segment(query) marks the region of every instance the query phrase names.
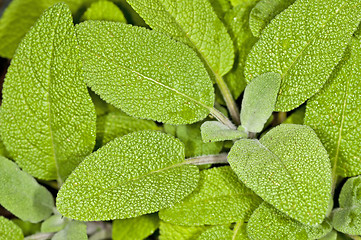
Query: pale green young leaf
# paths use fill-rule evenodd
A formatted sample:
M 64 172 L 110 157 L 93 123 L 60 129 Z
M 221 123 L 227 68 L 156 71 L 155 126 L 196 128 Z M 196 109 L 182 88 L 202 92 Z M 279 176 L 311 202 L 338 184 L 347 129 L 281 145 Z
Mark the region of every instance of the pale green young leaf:
M 14 223 L 6 218 L 2 216 L 0 216 L 0 240 L 20 240 L 24 239 L 24 237 L 21 229 Z
M 69 221 L 69 219 L 65 218 L 61 215 L 60 214 L 56 214 L 51 216 L 43 222 L 42 221 L 41 228 L 41 232 L 57 232 L 65 228 Z
M 175 39 L 187 44 L 195 50 L 201 57 L 207 66 L 218 76 L 222 76 L 228 72 L 232 67 L 234 56 L 234 52 L 231 39 L 226 29 L 223 24 L 217 16 L 208 0 L 128 0 L 129 4 L 140 14 L 149 26 L 170 36 Z
M 198 240 L 232 240 L 233 232 L 228 227 L 224 226 L 216 226 L 209 229 L 204 232 L 199 236 Z
M 159 226 L 159 218 L 155 213 L 150 215 L 144 215 L 134 218 L 115 220 L 113 221 L 112 230 L 112 240 L 141 240 L 145 239 L 149 236 L 154 233 L 154 232 Z
M 51 240 L 87 240 L 88 238 L 86 230 L 87 230 L 87 227 L 85 223 L 76 221 L 70 221 L 64 229 L 58 232 L 53 236 Z
M 212 226 L 184 226 L 176 225 L 169 223 L 161 221 L 160 224 L 159 231 L 160 229 L 160 234 L 159 239 L 162 240 L 197 240 L 200 235 L 205 231 L 211 227 Z
M 0 155 L 0 204 L 13 214 L 24 221 L 37 222 L 41 221 L 47 218 L 51 215 L 54 205 L 54 201 L 50 192 L 45 188 L 37 183 L 35 179 L 27 173 L 20 170 L 18 166 L 13 162 Z
M 280 73 L 282 78 L 282 82 L 275 109 L 277 111 L 289 111 L 299 106 L 317 92 L 318 92 L 331 74 L 333 69 L 341 59 L 343 53 L 349 42 L 352 35 L 361 19 L 361 0 L 321 0 L 317 1 L 311 0 L 298 0 L 288 8 L 281 13 L 263 30 L 261 39 L 255 45 L 248 57 L 245 71 L 245 75 L 248 82 L 257 76 L 263 73 L 270 72 Z
M 103 99 L 122 110 L 128 114 L 138 118 L 145 118 L 172 124 L 187 124 L 201 120 L 207 116 L 214 103 L 214 92 L 212 83 L 204 66 L 193 50 L 181 43 L 177 42 L 158 32 L 121 23 L 98 21 L 89 21 L 78 24 L 77 31 L 86 82 Z
M 250 28 L 254 36 L 259 37 L 260 37 L 262 30 L 269 24 L 271 20 L 288 7 L 296 1 L 294 0 L 260 0 L 257 4 L 252 10 L 250 14 L 250 18 L 249 22 Z
M 233 233 L 232 240 L 250 240 L 250 238 L 249 238 L 246 230 L 247 226 L 247 223 L 244 222 L 244 220 L 240 220 L 235 226 L 233 230 Z
M 245 185 L 251 189 L 258 195 L 281 211 L 294 218 L 302 223 L 310 225 L 320 224 L 326 215 L 331 197 L 331 171 L 330 162 L 327 153 L 322 144 L 313 130 L 307 126 L 288 124 L 284 124 L 272 129 L 259 140 L 243 139 L 236 142 L 232 148 L 228 156 L 228 161 L 235 172 Z
M 172 205 L 184 198 L 196 188 L 199 178 L 198 167 L 182 164 L 184 157 L 184 145 L 178 140 L 173 137 L 163 133 L 154 131 L 143 131 L 133 133 L 117 138 L 87 157 L 72 173 L 60 190 L 57 196 L 57 206 L 60 213 L 64 216 L 74 219 L 88 221 L 118 219 L 134 217 L 153 212 Z
M 245 187 L 243 183 L 240 182 L 236 175 L 229 166 L 214 168 L 201 171 L 198 187 L 187 197 L 182 201 L 169 208 L 160 210 L 159 215 L 162 220 L 175 224 L 193 226 L 198 225 L 219 225 L 231 223 L 241 219 L 247 219 L 255 208 L 263 201 L 249 189 Z
M 230 129 L 228 127 L 221 123 L 217 121 L 207 121 L 202 124 L 200 129 L 201 129 L 202 140 L 206 143 L 207 142 L 215 142 L 219 141 L 232 140 L 242 138 L 247 138 L 247 134 L 244 130 L 240 129 L 236 130 Z
M 3 92 L 3 100 L 0 118 L 0 131 L 6 148 L 21 168 L 38 178 L 48 180 L 56 179 L 64 180 L 71 172 L 93 149 L 95 142 L 95 111 L 82 76 L 75 33 L 70 10 L 65 4 L 57 4 L 45 12 L 21 43 L 6 75 Z
M 283 121 L 283 123 L 292 124 L 299 124 L 303 125 L 304 123 L 305 113 L 306 107 L 307 106 L 303 105 L 301 107 L 295 110 L 292 114 L 287 117 L 285 121 Z
M 315 131 L 321 140 L 328 152 L 331 160 L 334 173 L 343 177 L 361 175 L 361 166 L 360 162 L 361 154 L 361 127 L 360 123 L 361 119 L 361 109 L 359 104 L 361 101 L 361 41 L 353 37 L 350 46 L 347 50 L 342 60 L 322 90 L 308 101 L 306 111 L 305 124 L 311 126 Z
M 118 22 L 122 22 L 126 23 L 127 22 L 122 11 L 112 2 L 105 0 L 101 0 L 91 4 L 87 10 L 84 13 L 81 18 L 82 21 L 91 20 L 102 20 Z
M 247 86 L 245 90 L 243 99 L 242 103 L 241 114 L 241 124 L 248 132 L 252 132 L 256 133 L 261 132 L 265 124 L 271 115 L 274 109 L 277 97 L 278 92 L 281 84 L 281 75 L 277 73 L 265 73 L 258 76 L 251 81 Z

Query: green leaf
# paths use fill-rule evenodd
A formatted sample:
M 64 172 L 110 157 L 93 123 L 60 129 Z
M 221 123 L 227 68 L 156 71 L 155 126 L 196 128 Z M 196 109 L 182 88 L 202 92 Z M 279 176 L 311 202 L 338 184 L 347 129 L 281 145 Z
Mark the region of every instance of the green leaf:
M 211 227 L 212 226 L 184 226 L 176 225 L 161 221 L 160 224 L 160 234 L 159 239 L 162 240 L 197 240 L 200 235 L 205 231 Z
M 223 24 L 218 18 L 208 0 L 128 0 L 129 4 L 133 7 L 146 22 L 151 27 L 166 34 L 179 41 L 185 43 L 196 50 L 205 63 L 216 75 L 221 76 L 225 75 L 232 67 L 234 56 L 234 51 L 232 45 L 232 41 Z
M 253 79 L 247 86 L 245 90 L 243 99 L 242 104 L 241 115 L 241 121 L 242 125 L 248 132 L 252 132 L 256 133 L 261 132 L 265 124 L 271 115 L 274 109 L 277 97 L 281 82 L 281 75 L 277 73 L 265 73 Z
M 134 218 L 125 219 L 121 220 L 117 220 L 113 221 L 112 230 L 112 240 L 141 240 L 145 239 L 149 236 L 154 233 L 154 232 L 159 226 L 159 218 L 155 213 L 150 215 L 144 215 Z
M 60 190 L 57 196 L 57 206 L 60 213 L 64 216 L 74 219 L 87 221 L 121 219 L 139 216 L 147 213 L 151 213 L 170 206 L 184 198 L 196 188 L 199 178 L 198 168 L 196 166 L 182 165 L 184 158 L 184 147 L 182 143 L 173 137 L 163 133 L 152 131 L 142 131 L 133 133 L 117 138 L 86 158 L 72 173 Z
M 87 233 L 86 231 L 87 227 L 84 222 L 72 221 L 69 223 L 68 223 L 66 227 L 62 230 L 56 233 L 52 238 L 52 240 L 87 240 L 88 238 Z
M 233 230 L 233 233 L 232 240 L 250 240 L 250 238 L 249 238 L 246 230 L 247 224 L 243 221 L 245 220 L 242 220 L 236 224 Z
M 228 156 L 228 161 L 233 169 L 244 184 L 251 189 L 258 195 L 281 211 L 304 224 L 313 225 L 321 223 L 326 214 L 331 196 L 331 173 L 330 162 L 326 151 L 314 131 L 310 128 L 306 126 L 289 124 L 284 124 L 272 129 L 265 135 L 260 140 L 242 139 L 236 142 L 232 148 Z
M 231 5 L 229 1 L 230 0 L 208 0 L 213 8 L 213 9 L 217 15 L 219 19 L 223 19 L 224 15 L 227 11 L 231 9 Z
M 159 215 L 162 220 L 175 224 L 192 226 L 195 225 L 219 225 L 231 223 L 241 219 L 245 219 L 249 217 L 253 210 L 259 205 L 262 200 L 249 189 L 242 184 L 229 166 L 225 166 L 225 167 L 213 168 L 201 171 L 198 187 L 187 197 L 182 201 L 169 208 L 160 210 Z
M 57 232 L 65 228 L 69 221 L 68 219 L 59 214 L 56 214 L 51 216 L 42 223 L 41 228 L 41 232 Z
M 126 23 L 127 22 L 122 11 L 112 2 L 105 0 L 100 0 L 100 1 L 92 3 L 88 9 L 86 10 L 81 18 L 82 21 L 89 20 L 104 20 L 109 21 L 122 22 Z
M 361 41 L 352 37 L 351 45 L 347 50 L 342 60 L 327 83 L 321 91 L 308 101 L 306 111 L 305 124 L 311 126 L 315 131 L 321 140 L 328 152 L 331 160 L 334 173 L 343 177 L 361 175 L 361 170 L 360 160 L 361 156 L 361 143 L 359 140 L 361 129 L 360 120 L 361 122 L 361 110 L 358 103 L 361 101 L 361 85 L 360 81 L 361 75 Z
M 13 214 L 25 221 L 29 221 L 35 223 L 43 220 L 47 218 L 51 215 L 54 204 L 53 198 L 50 192 L 45 188 L 37 183 L 36 180 L 27 173 L 20 170 L 18 166 L 13 162 L 0 155 L 0 204 Z
M 78 55 L 76 38 L 70 10 L 65 4 L 58 4 L 46 11 L 20 44 L 8 70 L 3 88 L 3 101 L 0 118 L 0 131 L 6 148 L 21 168 L 38 178 L 48 180 L 57 179 L 64 180 L 71 172 L 93 149 L 95 142 L 95 111 L 85 84 L 82 79 L 81 66 Z
M 178 124 L 192 123 L 201 120 L 207 116 L 214 103 L 214 92 L 212 83 L 202 63 L 193 51 L 183 44 L 170 39 L 159 32 L 115 22 L 91 21 L 78 24 L 77 32 L 83 60 L 86 81 L 91 88 L 105 100 L 134 117 L 151 119 L 165 123 Z
M 114 111 L 102 116 L 97 118 L 97 146 L 100 147 L 106 144 L 117 137 L 123 136 L 129 133 L 142 130 L 160 130 L 160 129 L 155 122 L 147 120 L 137 119 L 133 117 L 127 115 L 120 111 Z
M 16 218 L 11 220 L 13 222 L 18 226 L 20 227 L 22 231 L 24 236 L 26 236 L 34 234 L 40 232 L 41 223 L 32 223 L 28 221 L 24 221 L 20 219 Z
M 305 112 L 306 108 L 305 105 L 302 105 L 301 107 L 297 109 L 290 115 L 289 115 L 283 123 L 292 124 L 299 124 L 303 125 L 304 124 Z M 320 137 L 319 134 L 318 136 Z
M 8 239 L 15 240 L 20 240 L 24 239 L 23 233 L 22 232 L 20 228 L 16 224 L 2 216 L 0 216 L 0 240 L 10 240 Z
M 198 240 L 231 240 L 233 235 L 233 232 L 228 227 L 224 226 L 216 226 L 209 229 L 204 232 L 199 236 Z
M 242 138 L 247 138 L 247 135 L 245 131 L 241 129 L 237 130 L 229 129 L 228 127 L 221 123 L 217 121 L 205 121 L 201 126 L 201 130 L 202 140 L 205 142 L 215 142 L 219 141 L 232 140 Z
M 250 18 L 249 22 L 250 28 L 254 36 L 259 37 L 260 37 L 262 30 L 269 24 L 271 20 L 288 7 L 296 1 L 294 0 L 260 0 L 252 10 L 250 14 Z
M 332 231 L 323 237 L 318 240 L 351 240 L 351 238 L 341 233 L 334 230 L 332 230 Z
M 280 73 L 282 77 L 282 82 L 275 109 L 277 111 L 288 111 L 293 109 L 300 105 L 317 92 L 324 84 L 332 72 L 333 69 L 341 59 L 343 53 L 352 35 L 361 19 L 361 0 L 334 0 L 331 2 L 328 0 L 299 0 L 277 16 L 264 30 L 261 38 L 255 45 L 248 57 L 245 72 L 246 78 L 248 82 L 257 76 L 263 73 L 270 72 Z

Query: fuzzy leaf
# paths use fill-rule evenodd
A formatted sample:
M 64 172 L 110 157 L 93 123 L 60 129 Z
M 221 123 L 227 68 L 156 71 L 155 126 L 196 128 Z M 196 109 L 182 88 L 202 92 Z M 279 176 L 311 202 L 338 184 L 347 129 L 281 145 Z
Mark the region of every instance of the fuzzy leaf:
M 161 221 L 160 224 L 160 234 L 159 239 L 162 240 L 197 240 L 200 235 L 205 231 L 211 227 L 212 226 L 184 226 L 176 225 Z
M 184 147 L 182 143 L 173 137 L 163 133 L 152 131 L 143 131 L 129 134 L 114 140 L 87 157 L 69 177 L 58 193 L 57 200 L 57 206 L 60 213 L 64 216 L 74 219 L 88 221 L 130 218 L 157 211 L 163 208 L 168 207 L 181 200 L 194 190 L 197 185 L 199 178 L 198 167 L 180 164 L 184 161 Z
M 259 37 L 260 37 L 262 30 L 269 24 L 272 19 L 296 1 L 294 0 L 260 0 L 252 10 L 250 14 L 250 18 L 249 22 L 250 28 L 254 36 Z
M 0 216 L 0 240 L 10 240 L 8 239 L 15 240 L 20 240 L 24 239 L 24 237 L 21 229 L 14 223 L 6 218 L 2 216 Z
M 9 160 L 4 157 L 0 156 L 0 204 L 13 214 L 25 221 L 36 222 L 42 221 L 50 216 L 52 212 L 52 208 L 54 207 L 54 201 L 50 192 L 45 188 L 37 183 L 35 179 L 25 172 L 21 171 L 15 163 Z
M 88 9 L 86 10 L 81 18 L 81 20 L 85 21 L 86 20 L 104 20 L 109 21 L 122 22 L 126 23 L 127 22 L 122 11 L 112 2 L 105 0 L 100 0 L 100 1 L 92 3 Z
M 256 133 L 261 132 L 265 124 L 271 115 L 274 109 L 277 97 L 281 82 L 281 75 L 277 73 L 265 73 L 253 79 L 247 86 L 245 90 L 243 99 L 242 103 L 241 116 L 241 121 L 242 125 L 248 132 L 252 132 Z
M 209 229 L 204 232 L 199 236 L 198 240 L 231 240 L 233 235 L 233 232 L 228 227 L 224 226 L 216 226 Z
M 226 29 L 223 24 L 218 18 L 208 0 L 128 0 L 129 4 L 133 7 L 146 22 L 151 27 L 166 34 L 179 41 L 185 43 L 197 51 L 207 66 L 211 68 L 216 75 L 222 76 L 228 72 L 232 67 L 234 56 L 234 52 L 231 39 Z
M 0 118 L 0 131 L 6 148 L 21 168 L 38 178 L 47 180 L 58 179 L 65 179 L 84 157 L 92 152 L 95 142 L 95 111 L 81 73 L 81 66 L 78 56 L 77 44 L 70 9 L 64 4 L 58 4 L 46 11 L 20 44 L 8 70 L 3 88 L 3 101 Z
M 361 175 L 361 165 L 360 161 L 361 155 L 361 143 L 359 140 L 361 137 L 361 109 L 359 104 L 361 101 L 361 41 L 353 37 L 350 46 L 336 70 L 325 86 L 321 91 L 308 101 L 306 111 L 305 124 L 311 126 L 315 131 L 321 140 L 328 152 L 331 159 L 334 174 L 340 175 L 344 177 Z
M 68 219 L 59 214 L 56 214 L 51 216 L 43 222 L 42 221 L 41 228 L 41 232 L 57 232 L 65 228 L 69 221 Z
M 280 73 L 282 77 L 282 82 L 275 109 L 277 111 L 288 111 L 296 108 L 317 92 L 318 92 L 331 74 L 333 69 L 341 59 L 343 53 L 352 35 L 361 19 L 361 0 L 320 0 L 316 1 L 312 0 L 298 0 L 288 8 L 277 16 L 263 31 L 261 39 L 255 45 L 248 57 L 245 72 L 246 78 L 248 82 L 258 75 L 268 72 Z
M 52 238 L 52 240 L 87 240 L 88 238 L 86 230 L 87 226 L 86 227 L 85 223 L 76 221 L 71 221 L 64 229 L 56 233 Z
M 217 121 L 206 121 L 201 125 L 201 129 L 202 139 L 205 142 L 213 142 L 229 140 L 237 139 L 242 138 L 247 138 L 247 135 L 245 131 L 241 129 L 237 130 L 229 129 L 228 127 L 221 123 Z
M 112 240 L 141 240 L 146 239 L 149 235 L 153 234 L 155 230 L 159 227 L 159 218 L 155 213 L 150 215 L 144 215 L 134 218 L 118 220 L 113 221 L 112 230 Z
M 326 214 L 331 196 L 331 171 L 329 159 L 326 151 L 314 131 L 310 128 L 306 126 L 289 124 L 284 124 L 272 129 L 259 140 L 242 139 L 236 142 L 232 148 L 228 156 L 228 161 L 235 172 L 245 185 L 251 189 L 258 195 L 281 211 L 304 224 L 313 225 L 321 223 Z
M 105 100 L 129 114 L 136 117 L 157 120 L 165 123 L 178 124 L 192 123 L 201 120 L 207 116 L 214 103 L 214 96 L 212 83 L 202 63 L 193 51 L 182 43 L 177 42 L 158 32 L 120 23 L 99 21 L 90 21 L 79 24 L 77 30 L 83 61 L 86 81 L 91 88 Z
M 242 184 L 229 166 L 224 167 L 214 168 L 202 171 L 201 172 L 198 187 L 187 197 L 182 201 L 167 209 L 162 209 L 159 213 L 160 218 L 165 221 L 175 224 L 192 226 L 193 225 L 218 225 L 231 223 L 241 219 L 248 218 L 252 211 L 259 205 L 262 200 L 249 189 Z

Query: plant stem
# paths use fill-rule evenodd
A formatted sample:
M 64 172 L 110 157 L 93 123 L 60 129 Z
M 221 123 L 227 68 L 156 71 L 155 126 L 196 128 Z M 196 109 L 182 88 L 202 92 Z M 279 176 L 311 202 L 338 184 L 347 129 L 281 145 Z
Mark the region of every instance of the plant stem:
M 238 107 L 235 102 L 233 97 L 227 85 L 223 79 L 219 74 L 215 74 L 215 78 L 216 82 L 225 101 L 228 109 L 230 113 L 232 119 L 235 123 L 236 125 L 240 125 L 240 115 Z
M 183 161 L 183 164 L 202 165 L 209 164 L 223 164 L 228 163 L 227 158 L 228 153 L 220 153 L 222 154 L 214 155 L 208 155 L 191 158 L 186 159 L 184 163 Z
M 234 129 L 234 130 L 238 128 L 228 119 L 228 118 L 224 116 L 221 112 L 214 108 L 210 109 L 211 116 L 212 115 L 219 121 L 230 128 L 230 129 Z

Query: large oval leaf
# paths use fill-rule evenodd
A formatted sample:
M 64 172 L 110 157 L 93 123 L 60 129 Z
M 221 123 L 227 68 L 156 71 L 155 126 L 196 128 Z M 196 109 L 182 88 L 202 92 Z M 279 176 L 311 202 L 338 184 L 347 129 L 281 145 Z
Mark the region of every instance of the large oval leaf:
M 57 206 L 60 213 L 65 216 L 74 219 L 88 221 L 118 219 L 128 218 L 158 211 L 163 208 L 168 207 L 181 200 L 194 190 L 199 180 L 199 174 L 197 166 L 184 165 L 180 164 L 184 161 L 184 146 L 180 141 L 166 134 L 153 131 L 145 131 L 132 133 L 114 140 L 86 158 L 73 172 L 59 191 L 57 199 Z

